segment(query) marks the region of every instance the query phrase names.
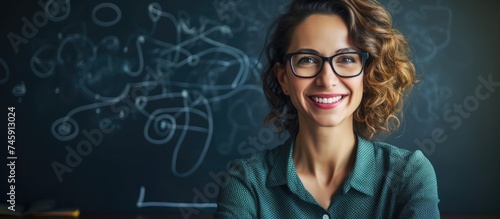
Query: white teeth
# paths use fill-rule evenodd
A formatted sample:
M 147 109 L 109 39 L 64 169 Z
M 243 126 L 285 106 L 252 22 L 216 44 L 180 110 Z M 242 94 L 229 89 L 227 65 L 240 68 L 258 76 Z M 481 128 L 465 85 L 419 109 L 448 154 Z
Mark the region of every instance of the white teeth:
M 323 98 L 315 97 L 312 99 L 316 102 L 321 103 L 325 103 L 330 104 L 338 101 L 343 97 L 341 96 L 335 96 L 337 97 Z

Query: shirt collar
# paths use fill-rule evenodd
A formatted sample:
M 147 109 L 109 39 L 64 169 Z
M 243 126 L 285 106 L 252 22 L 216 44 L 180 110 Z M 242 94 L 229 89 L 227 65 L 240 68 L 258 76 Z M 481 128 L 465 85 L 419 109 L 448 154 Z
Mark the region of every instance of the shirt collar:
M 273 166 L 270 167 L 270 173 L 268 179 L 268 183 L 267 181 L 268 186 L 277 186 L 282 185 L 287 183 L 287 178 L 288 166 L 290 162 L 293 166 L 293 159 L 291 159 L 290 154 L 293 148 L 292 146 L 294 141 L 294 137 L 292 136 L 285 142 L 274 150 L 275 154 L 275 159 L 269 163 Z
M 373 196 L 375 192 L 375 151 L 374 153 L 375 148 L 372 142 L 358 136 L 358 145 L 357 149 L 356 160 L 353 169 L 345 181 L 343 189 L 343 193 L 347 193 L 351 187 L 363 193 L 368 195 Z
M 344 195 L 352 188 L 356 189 L 358 191 L 368 195 L 373 196 L 375 192 L 374 176 L 375 156 L 373 143 L 366 140 L 358 136 L 358 143 L 356 159 L 353 169 L 346 179 L 342 188 Z M 275 150 L 276 156 L 271 165 L 272 165 L 267 183 L 268 186 L 275 186 L 287 184 L 287 182 L 291 190 L 295 190 L 298 185 L 292 182 L 300 182 L 300 181 L 295 170 L 292 154 L 293 154 L 294 137 L 290 137 L 286 142 Z

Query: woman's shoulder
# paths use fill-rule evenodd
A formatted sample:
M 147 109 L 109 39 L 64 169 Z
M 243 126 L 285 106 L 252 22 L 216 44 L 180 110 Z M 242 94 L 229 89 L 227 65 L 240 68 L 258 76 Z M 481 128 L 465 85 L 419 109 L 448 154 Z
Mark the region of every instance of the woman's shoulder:
M 383 161 L 378 163 L 385 167 L 384 174 L 384 185 L 392 186 L 390 191 L 396 191 L 397 197 L 397 202 L 402 206 L 398 206 L 401 212 L 399 214 L 401 218 L 408 218 L 412 217 L 425 218 L 436 218 L 440 214 L 437 206 L 439 202 L 437 187 L 437 178 L 433 167 L 431 163 L 424 154 L 419 150 L 412 151 L 394 146 L 387 143 L 375 142 L 373 143 L 376 160 Z
M 375 156 L 380 159 L 386 159 L 390 161 L 394 165 L 402 165 L 404 166 L 409 165 L 413 165 L 421 163 L 426 163 L 430 164 L 429 160 L 426 157 L 420 150 L 411 151 L 407 149 L 395 146 L 389 143 L 383 142 L 371 142 L 373 145 Z
M 278 163 L 284 162 L 288 158 L 290 146 L 290 142 L 288 140 L 283 143 L 271 149 L 266 149 L 255 153 L 249 156 L 250 157 L 236 159 L 232 161 L 229 170 L 230 175 L 241 176 L 251 176 L 256 179 L 265 179 L 274 166 Z
M 401 148 L 388 143 L 382 142 L 372 142 L 374 150 L 375 158 L 376 162 L 384 165 L 386 170 L 390 170 L 395 171 L 402 177 L 410 182 L 413 180 L 417 181 L 424 180 L 429 180 L 434 181 L 431 183 L 435 183 L 436 177 L 434 169 L 431 163 L 427 157 L 419 150 L 411 151 L 407 149 Z

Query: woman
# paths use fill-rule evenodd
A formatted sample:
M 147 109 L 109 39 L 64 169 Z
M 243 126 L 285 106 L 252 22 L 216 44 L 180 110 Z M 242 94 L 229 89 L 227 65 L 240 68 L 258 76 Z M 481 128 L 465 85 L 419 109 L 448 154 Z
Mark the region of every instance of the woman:
M 408 46 L 403 36 L 392 27 L 390 15 L 379 3 L 369 0 L 295 0 L 290 5 L 287 12 L 277 20 L 277 26 L 267 47 L 268 65 L 262 75 L 264 91 L 272 109 L 265 120 L 282 130 L 288 131 L 291 137 L 281 146 L 255 155 L 249 159 L 236 161 L 237 167 L 230 170 L 226 185 L 221 186 L 215 218 L 406 218 L 439 218 L 436 177 L 432 166 L 420 151 L 412 152 L 383 143 L 372 141 L 378 136 L 391 133 L 399 124 L 398 116 L 402 107 L 404 97 L 415 83 L 415 69 L 408 57 Z

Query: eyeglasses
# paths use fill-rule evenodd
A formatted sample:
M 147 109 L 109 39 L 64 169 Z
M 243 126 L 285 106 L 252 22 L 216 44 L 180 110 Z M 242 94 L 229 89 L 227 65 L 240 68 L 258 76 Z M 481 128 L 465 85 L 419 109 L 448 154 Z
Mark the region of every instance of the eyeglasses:
M 332 69 L 336 75 L 346 78 L 355 77 L 361 74 L 363 70 L 366 61 L 369 57 L 369 53 L 365 52 L 345 52 L 336 54 L 330 57 L 324 57 L 320 55 L 314 53 L 304 52 L 297 52 L 295 53 L 290 53 L 285 55 L 284 60 L 288 60 L 293 73 L 295 76 L 303 78 L 312 78 L 317 76 L 321 71 L 324 65 L 325 60 L 329 62 Z

